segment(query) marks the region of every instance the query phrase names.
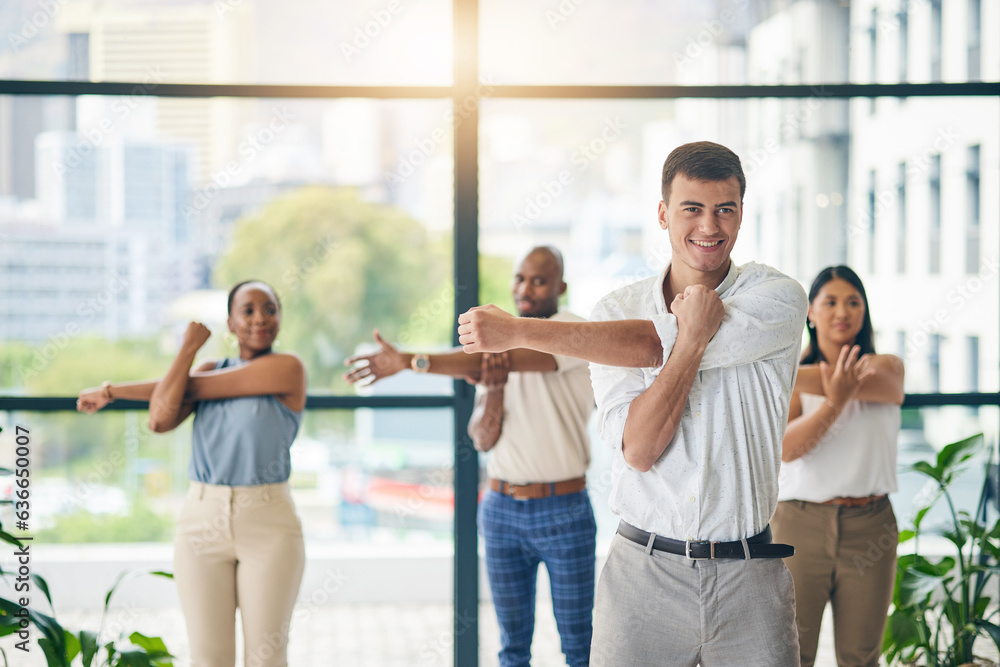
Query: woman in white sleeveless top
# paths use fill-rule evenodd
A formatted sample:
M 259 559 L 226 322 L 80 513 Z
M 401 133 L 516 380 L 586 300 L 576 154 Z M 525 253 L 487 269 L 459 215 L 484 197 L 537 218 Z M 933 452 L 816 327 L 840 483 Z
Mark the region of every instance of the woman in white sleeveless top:
M 783 441 L 782 466 L 779 479 L 779 504 L 771 523 L 775 541 L 794 545 L 796 554 L 785 562 L 793 575 L 802 667 L 814 665 L 822 616 L 828 601 L 832 607 L 837 658 L 840 667 L 877 667 L 896 572 L 897 523 L 887 495 L 897 490 L 896 460 L 904 371 L 902 362 L 897 356 L 875 354 L 872 325 L 864 288 L 856 273 L 844 265 L 822 270 L 810 287 L 807 325 L 810 341 L 802 358 L 789 408 L 789 422 Z

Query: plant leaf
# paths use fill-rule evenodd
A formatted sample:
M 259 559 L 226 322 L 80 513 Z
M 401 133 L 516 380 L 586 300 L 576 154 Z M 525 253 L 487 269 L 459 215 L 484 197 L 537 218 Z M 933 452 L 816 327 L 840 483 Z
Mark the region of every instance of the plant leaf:
M 988 539 L 980 543 L 981 549 L 996 561 L 1000 561 L 1000 547 L 994 542 Z
M 44 578 L 36 574 L 30 574 L 31 578 L 35 583 L 38 589 L 42 591 L 49 604 L 49 608 L 54 612 L 54 608 L 48 585 Z
M 990 622 L 978 618 L 975 622 L 976 628 L 984 631 L 991 637 L 999 652 L 1000 650 L 1000 626 Z
M 975 605 L 975 617 L 980 619 L 984 617 L 989 606 L 991 598 L 987 596 L 980 596 Z
M 65 631 L 55 618 L 39 612 L 31 608 L 27 608 L 28 619 L 41 631 L 43 637 L 38 638 L 40 643 L 42 638 L 47 639 L 57 655 L 61 656 L 61 661 L 54 664 L 69 667 L 65 657 L 66 648 L 65 643 Z M 12 619 L 15 623 L 22 617 L 17 615 L 22 611 L 21 606 L 0 596 L 0 616 L 4 616 L 4 624 L 8 625 Z
M 960 518 L 959 523 L 967 530 L 972 537 L 979 538 L 985 534 L 986 528 L 979 522 L 972 519 L 970 515 L 963 511 L 959 511 Z
M 107 594 L 105 600 L 105 610 L 107 610 L 111 599 L 118 587 L 126 580 L 147 574 L 173 579 L 173 574 L 165 571 L 145 571 L 130 569 L 122 572 L 117 578 Z
M 939 533 L 953 544 L 960 550 L 965 546 L 968 538 L 964 532 L 960 530 L 943 530 Z
M 138 632 L 133 632 L 129 637 L 130 641 L 135 645 L 143 648 L 152 656 L 161 656 L 172 657 L 162 639 L 158 637 L 148 637 Z
M 883 651 L 888 657 L 898 655 L 907 647 L 916 646 L 920 641 L 920 635 L 917 610 L 913 609 L 902 609 L 896 608 L 891 614 L 887 620 L 883 643 Z M 890 657 L 889 662 L 893 663 Z
M 930 463 L 926 461 L 918 461 L 911 466 L 908 470 L 909 470 L 921 473 L 931 478 L 940 483 L 941 481 L 940 473 L 938 469 Z
M 931 500 L 922 508 L 917 512 L 914 518 L 914 530 L 919 532 L 922 521 L 926 515 L 943 495 L 943 492 L 938 488 Z
M 40 637 L 37 642 L 46 658 L 46 662 L 49 667 L 69 667 L 69 662 L 66 661 L 65 654 L 60 652 L 50 639 L 46 637 Z
M 64 630 L 65 658 L 71 663 L 80 652 L 81 648 L 79 639 L 68 630 Z
M 962 627 L 960 620 L 961 605 L 954 599 L 945 600 L 944 609 L 945 616 L 951 624 L 953 628 L 957 630 Z M 961 633 L 955 632 L 960 636 Z
M 114 663 L 114 667 L 157 667 L 151 662 L 150 657 L 143 648 L 134 648 L 119 651 L 117 658 Z
M 120 573 L 107 593 L 105 599 L 104 608 L 106 613 L 109 606 L 111 598 L 119 585 L 127 579 L 137 576 L 137 571 L 129 569 Z
M 926 604 L 934 590 L 943 583 L 944 577 L 936 572 L 927 572 L 915 567 L 902 572 L 899 578 L 899 604 L 901 608 L 906 608 Z
M 97 637 L 97 633 L 92 631 L 81 630 L 79 634 L 79 641 L 81 646 L 82 660 L 83 667 L 91 667 L 94 658 L 98 651 Z
M 20 617 L 15 615 L 20 611 L 20 606 L 6 599 L 0 598 L 0 637 L 16 633 L 20 628 Z
M 906 530 L 900 530 L 898 534 L 898 540 L 900 544 L 901 544 L 912 539 L 916 536 L 916 532 L 912 530 L 904 529 Z
M 947 445 L 939 452 L 935 468 L 940 476 L 938 478 L 944 486 L 948 485 L 964 463 L 974 456 L 983 445 L 984 441 L 984 434 L 980 433 Z
M 0 530 L 0 539 L 13 545 L 18 547 L 22 547 L 23 543 L 19 539 L 8 533 L 6 531 Z
M 936 564 L 927 561 L 924 563 L 916 565 L 915 569 L 931 574 L 936 574 L 943 577 L 953 570 L 956 564 L 956 559 L 950 556 L 945 556 Z

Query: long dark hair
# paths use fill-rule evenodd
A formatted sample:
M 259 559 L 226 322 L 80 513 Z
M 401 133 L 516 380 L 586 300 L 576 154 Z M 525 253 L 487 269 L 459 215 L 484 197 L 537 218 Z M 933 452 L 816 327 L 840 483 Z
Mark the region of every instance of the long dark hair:
M 855 344 L 860 346 L 860 354 L 875 354 L 874 336 L 867 296 L 861 280 L 853 270 L 845 265 L 827 267 L 822 270 L 813 281 L 808 295 L 809 303 L 813 303 L 823 286 L 835 279 L 841 279 L 847 282 L 855 288 L 861 296 L 865 309 L 863 324 L 855 339 Z M 816 329 L 806 326 L 809 337 L 809 343 L 800 360 L 801 364 L 813 364 L 822 361 L 832 362 L 836 360 L 826 360 L 818 345 Z

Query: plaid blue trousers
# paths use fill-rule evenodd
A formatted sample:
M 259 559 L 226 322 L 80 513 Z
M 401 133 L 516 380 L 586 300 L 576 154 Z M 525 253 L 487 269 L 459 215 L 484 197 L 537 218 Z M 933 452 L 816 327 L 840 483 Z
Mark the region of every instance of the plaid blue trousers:
M 540 499 L 518 500 L 487 489 L 478 507 L 478 523 L 485 542 L 486 567 L 500 632 L 499 667 L 528 667 L 534 626 L 537 572 L 539 563 L 545 563 L 551 584 L 553 608 L 563 652 L 570 667 L 583 667 L 589 665 L 595 583 L 596 523 L 587 491 Z

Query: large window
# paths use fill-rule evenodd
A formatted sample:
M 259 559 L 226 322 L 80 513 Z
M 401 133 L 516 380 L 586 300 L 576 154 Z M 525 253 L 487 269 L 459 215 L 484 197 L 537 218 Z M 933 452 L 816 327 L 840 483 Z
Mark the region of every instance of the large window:
M 447 0 L 362 0 L 346 3 L 300 0 L 292 3 L 240 0 L 194 0 L 187 2 L 133 2 L 126 0 L 82 5 L 70 2 L 39 3 L 32 0 L 10 0 L 1 11 L 5 37 L 1 68 L 6 79 L 119 81 L 138 82 L 157 76 L 161 83 L 356 85 L 449 85 L 452 81 L 452 3 Z
M 879 350 L 904 357 L 911 403 L 932 406 L 909 412 L 900 461 L 931 455 L 946 443 L 982 429 L 995 445 L 1000 374 L 1000 96 L 996 0 L 767 2 L 726 0 L 687 4 L 438 0 L 356 2 L 217 0 L 68 3 L 13 0 L 0 12 L 0 153 L 0 404 L 5 426 L 27 421 L 39 434 L 34 465 L 39 545 L 109 541 L 167 542 L 185 483 L 190 432 L 150 435 L 140 405 L 87 418 L 71 411 L 77 390 L 103 381 L 155 377 L 165 370 L 188 320 L 203 320 L 215 332 L 204 356 L 226 356 L 225 290 L 237 280 L 256 276 L 274 284 L 286 308 L 281 347 L 302 354 L 309 371 L 310 407 L 295 445 L 292 482 L 312 550 L 351 548 L 406 558 L 445 553 L 455 565 L 428 578 L 444 597 L 456 596 L 453 635 L 433 652 L 441 665 L 477 649 L 475 499 L 480 469 L 463 433 L 472 393 L 466 385 L 405 373 L 361 391 L 343 382 L 344 358 L 371 349 L 373 328 L 407 349 L 440 350 L 454 343 L 454 312 L 487 300 L 509 308 L 509 273 L 514 257 L 535 243 L 554 243 L 567 256 L 568 307 L 584 316 L 604 292 L 664 269 L 671 249 L 655 220 L 662 160 L 680 142 L 710 138 L 738 152 L 747 174 L 746 211 L 734 259 L 770 263 L 808 286 L 820 268 L 845 262 L 857 269 L 867 287 Z M 594 434 L 591 486 L 602 543 L 613 534 L 615 519 L 606 509 L 608 450 Z M 407 588 L 374 587 L 381 599 L 407 599 Z M 918 491 L 901 484 L 898 515 Z
M 410 345 L 443 346 L 450 344 L 454 286 L 452 274 L 453 180 L 452 112 L 448 102 L 435 100 L 174 99 L 115 95 L 78 97 L 0 97 L 0 107 L 16 118 L 36 116 L 43 120 L 26 133 L 12 128 L 8 168 L 34 177 L 10 183 L 0 217 L 5 240 L 0 255 L 5 270 L 0 281 L 0 338 L 25 349 L 2 380 L 10 393 L 65 395 L 70 384 L 155 375 L 170 355 L 187 320 L 203 320 L 215 333 L 204 354 L 225 357 L 232 349 L 226 326 L 225 291 L 235 282 L 256 276 L 274 285 L 285 306 L 280 345 L 301 354 L 309 365 L 309 389 L 317 393 L 354 393 L 341 379 L 344 358 L 371 339 L 373 328 Z M 67 376 L 67 364 L 75 364 L 75 376 Z M 89 373 L 81 358 L 92 359 Z

